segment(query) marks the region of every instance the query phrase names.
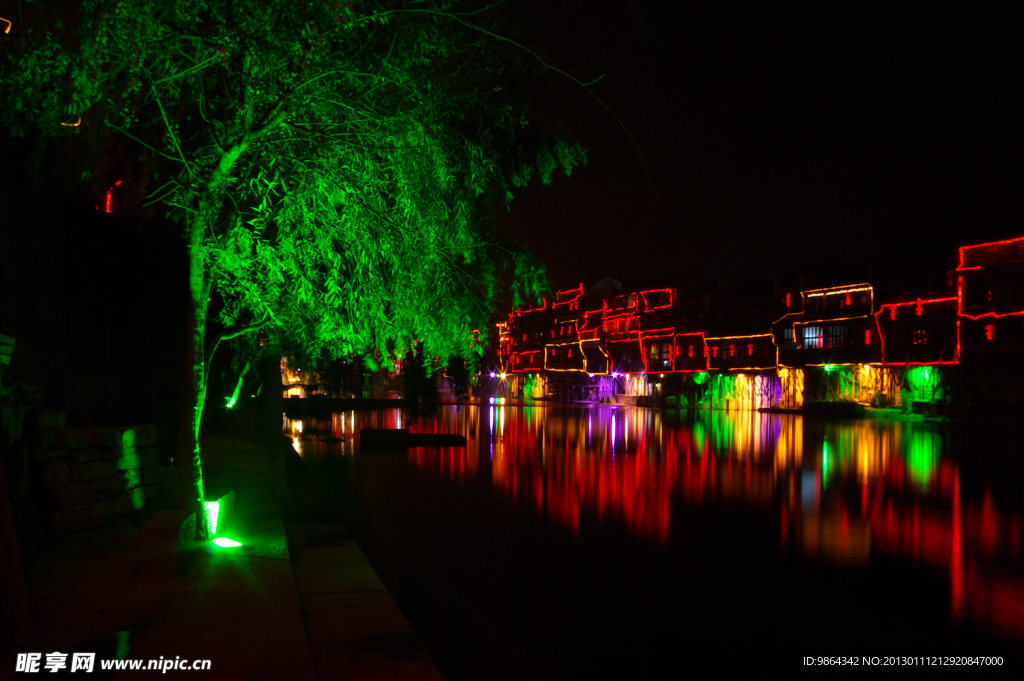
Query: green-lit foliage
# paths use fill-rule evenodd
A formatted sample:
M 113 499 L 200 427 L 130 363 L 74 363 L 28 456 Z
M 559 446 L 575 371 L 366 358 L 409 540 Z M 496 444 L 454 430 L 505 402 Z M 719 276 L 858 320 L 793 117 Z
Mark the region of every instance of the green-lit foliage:
M 920 366 L 909 368 L 905 374 L 905 386 L 908 392 L 908 397 L 915 401 L 931 401 L 943 397 L 943 376 L 942 369 L 938 367 Z
M 293 3 L 282 0 L 240 3 L 223 0 L 86 0 L 80 4 L 39 0 L 24 5 L 10 34 L 0 37 L 0 120 L 17 135 L 33 130 L 64 137 L 64 147 L 109 148 L 113 138 L 136 172 L 132 186 L 182 225 L 188 250 L 193 329 L 190 356 L 195 408 L 187 410 L 193 437 L 178 460 L 190 466 L 197 517 L 204 518 L 197 435 L 205 397 L 209 358 L 218 341 L 233 338 L 250 326 L 266 325 L 287 347 L 315 360 L 359 353 L 386 355 L 389 348 L 410 347 L 416 337 L 439 356 L 470 356 L 469 331 L 485 327 L 496 296 L 511 283 L 514 303 L 537 299 L 547 286 L 543 267 L 494 235 L 492 211 L 535 177 L 546 183 L 559 168 L 567 174 L 586 159 L 582 148 L 557 135 L 532 129 L 515 85 L 526 70 L 523 53 L 497 32 L 491 13 L 483 4 L 448 0 Z M 223 331 L 206 340 L 207 306 L 215 293 L 224 301 L 217 314 Z
M 521 387 L 521 397 L 527 399 L 533 399 L 537 393 L 544 389 L 539 374 L 526 374 Z
M 335 355 L 405 346 L 416 336 L 436 353 L 465 355 L 467 330 L 483 325 L 505 271 L 518 286 L 515 303 L 536 299 L 546 286 L 543 269 L 523 254 L 498 244 L 487 228 L 495 200 L 506 201 L 534 176 L 547 183 L 558 169 L 567 173 L 584 160 L 583 150 L 555 135 L 538 135 L 528 128 L 526 111 L 514 94 L 518 63 L 508 45 L 490 37 L 494 23 L 470 3 L 342 3 L 250 3 L 138 0 L 89 0 L 82 5 L 78 31 L 64 30 L 59 9 L 36 2 L 35 15 L 5 39 L 4 122 L 17 133 L 35 127 L 61 135 L 108 129 L 140 142 L 153 181 L 150 196 L 186 225 L 204 228 L 197 246 L 206 282 L 226 299 L 221 320 L 226 327 L 269 316 L 286 335 L 312 355 Z M 81 116 L 80 127 L 61 126 Z

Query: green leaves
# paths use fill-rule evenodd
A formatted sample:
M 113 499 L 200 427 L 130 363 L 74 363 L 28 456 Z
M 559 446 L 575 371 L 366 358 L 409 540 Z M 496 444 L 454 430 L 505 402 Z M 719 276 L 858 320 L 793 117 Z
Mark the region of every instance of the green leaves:
M 535 177 L 545 183 L 585 162 L 585 151 L 562 136 L 529 128 L 527 106 L 510 93 L 522 66 L 483 26 L 488 14 L 457 14 L 463 2 L 400 2 L 295 3 L 278 0 L 241 5 L 223 0 L 86 0 L 76 32 L 58 29 L 60 3 L 41 3 L 31 28 L 4 52 L 0 115 L 10 128 L 23 131 L 33 126 L 50 134 L 68 134 L 58 118 L 82 115 L 84 132 L 123 134 L 146 150 L 143 173 L 165 178 L 152 198 L 163 204 L 167 214 L 201 235 L 205 273 L 225 301 L 220 321 L 227 326 L 271 313 L 280 333 L 308 357 L 334 357 L 351 351 L 384 353 L 418 339 L 441 356 L 470 356 L 469 330 L 486 327 L 497 296 L 512 278 L 516 300 L 539 300 L 548 287 L 543 268 L 521 252 L 497 245 L 492 212 L 495 203 L 509 200 Z

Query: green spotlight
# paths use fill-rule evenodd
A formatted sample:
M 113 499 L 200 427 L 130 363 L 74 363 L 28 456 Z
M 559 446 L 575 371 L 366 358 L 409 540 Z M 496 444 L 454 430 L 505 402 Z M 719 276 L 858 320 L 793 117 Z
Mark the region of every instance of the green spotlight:
M 224 537 L 219 537 L 212 540 L 214 544 L 220 547 L 225 548 L 233 548 L 243 546 L 240 542 Z
M 209 526 L 212 534 L 216 535 L 217 534 L 220 505 L 218 501 L 207 501 L 204 503 Z

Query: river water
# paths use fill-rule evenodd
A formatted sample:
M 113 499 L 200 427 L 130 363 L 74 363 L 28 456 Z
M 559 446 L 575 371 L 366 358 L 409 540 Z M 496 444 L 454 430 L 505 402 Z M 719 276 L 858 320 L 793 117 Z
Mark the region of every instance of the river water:
M 450 406 L 410 430 L 462 433 L 469 446 L 360 453 L 359 428 L 406 427 L 400 410 L 334 413 L 330 421 L 285 421 L 286 432 L 349 523 L 374 566 L 447 678 L 624 678 L 730 667 L 758 670 L 800 667 L 804 656 L 1003 656 L 1005 665 L 1024 663 L 1024 432 L 1017 426 L 898 421 L 815 421 L 793 415 L 600 407 Z

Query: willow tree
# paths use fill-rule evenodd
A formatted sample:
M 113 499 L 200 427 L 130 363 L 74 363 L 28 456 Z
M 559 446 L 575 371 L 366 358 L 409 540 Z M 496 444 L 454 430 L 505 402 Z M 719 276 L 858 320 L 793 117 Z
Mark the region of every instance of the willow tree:
M 411 347 L 414 337 L 439 356 L 466 355 L 469 330 L 483 327 L 503 273 L 513 267 L 515 282 L 534 295 L 543 284 L 543 271 L 522 255 L 497 245 L 490 211 L 536 175 L 547 183 L 555 172 L 568 172 L 585 158 L 580 147 L 531 126 L 515 86 L 524 70 L 522 53 L 501 36 L 488 6 L 451 1 L 277 0 L 243 3 L 226 0 L 86 0 L 78 6 L 42 0 L 23 4 L 2 41 L 5 61 L 0 92 L 3 122 L 18 135 L 30 130 L 77 139 L 119 139 L 135 146 L 142 179 L 152 184 L 147 199 L 181 224 L 188 251 L 191 300 L 189 381 L 194 402 L 188 410 L 177 457 L 189 507 L 196 509 L 201 538 L 207 535 L 198 436 L 211 355 L 220 341 L 262 326 L 275 327 L 314 357 Z M 215 319 L 208 319 L 209 301 L 215 293 L 225 302 Z

